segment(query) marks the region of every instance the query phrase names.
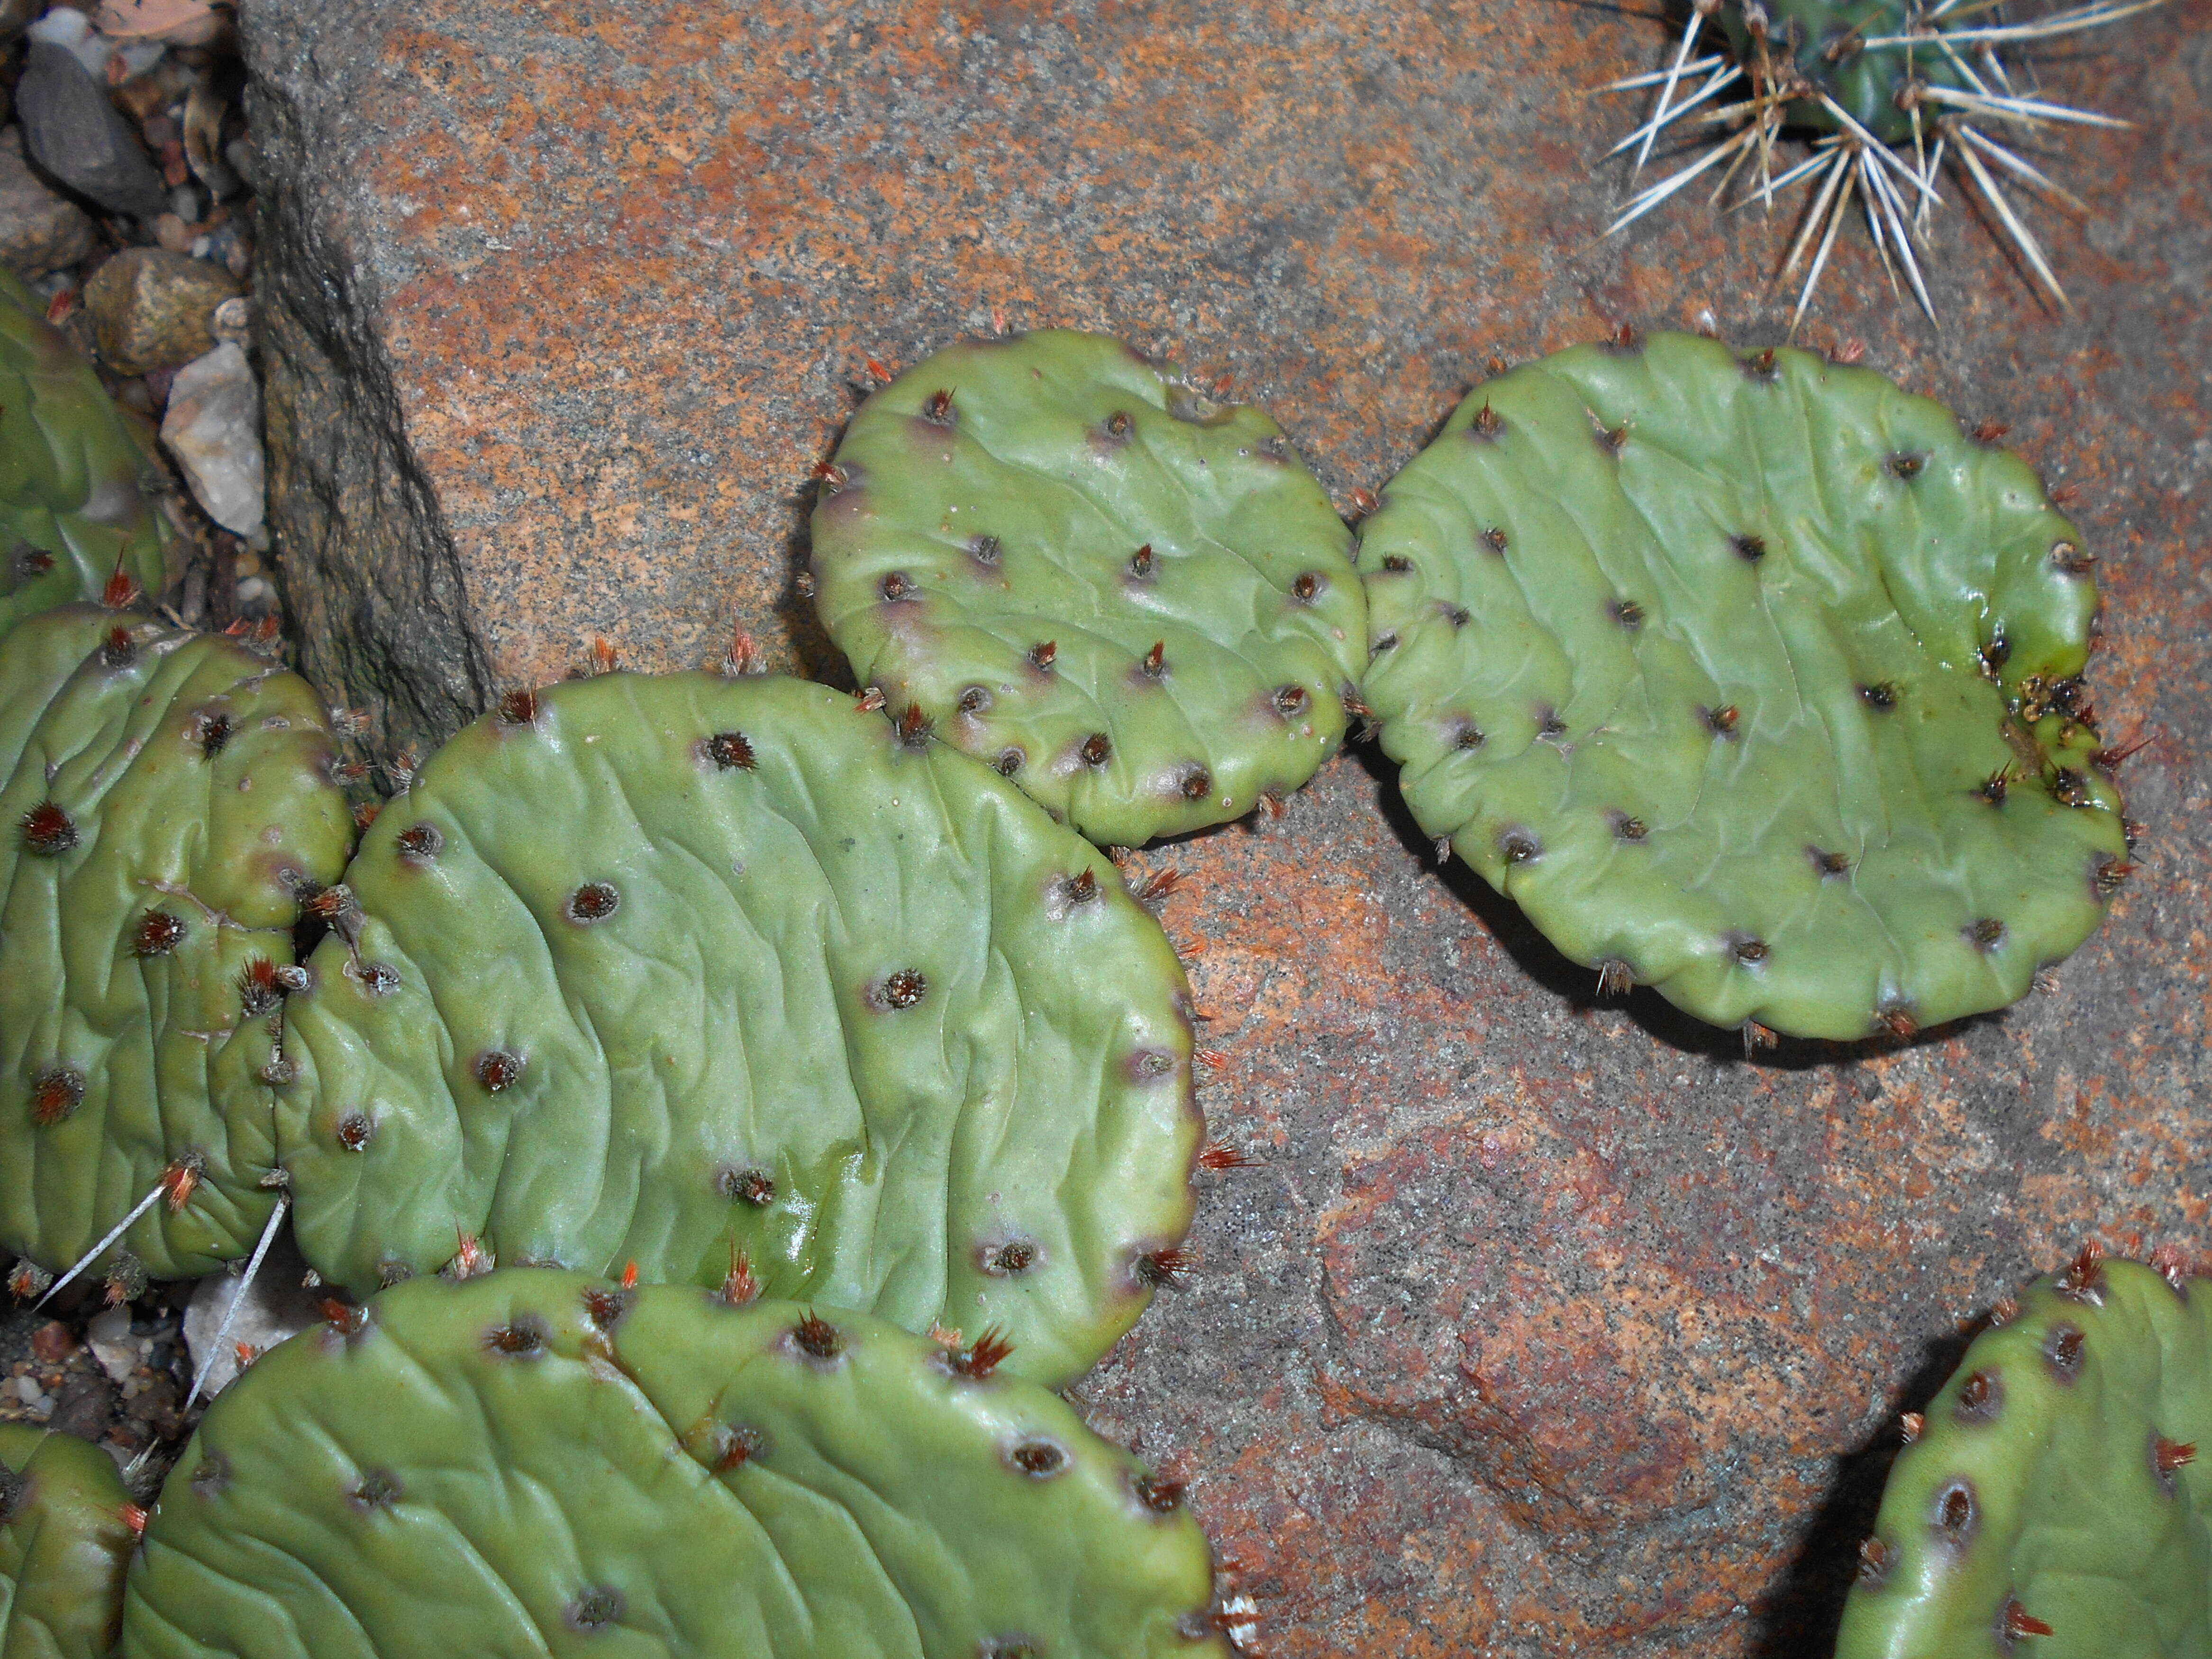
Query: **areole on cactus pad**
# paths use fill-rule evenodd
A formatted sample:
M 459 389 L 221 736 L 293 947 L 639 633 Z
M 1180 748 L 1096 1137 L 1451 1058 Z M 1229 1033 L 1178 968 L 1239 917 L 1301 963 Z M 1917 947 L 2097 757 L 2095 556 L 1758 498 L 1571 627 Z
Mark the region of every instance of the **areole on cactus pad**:
M 277 1198 L 265 1183 L 276 1163 L 270 1079 L 281 1076 L 283 1003 L 305 976 L 293 963 L 292 931 L 304 897 L 339 874 L 353 836 L 322 708 L 307 684 L 228 637 L 179 632 L 129 612 L 71 605 L 22 621 L 0 641 L 0 1246 L 24 1256 L 16 1288 L 34 1294 L 131 1218 L 108 1265 L 130 1294 L 141 1271 L 160 1279 L 202 1273 L 247 1252 Z
M 453 738 L 381 811 L 347 874 L 345 904 L 290 1011 L 299 1079 L 281 1094 L 278 1132 L 306 1257 L 326 1276 L 365 1292 L 396 1278 L 493 1257 L 713 1285 L 747 1273 L 769 1293 L 869 1309 L 910 1328 L 1003 1326 L 1024 1375 L 1058 1382 L 1090 1366 L 1178 1267 L 1202 1121 L 1194 1096 L 1190 1006 L 1181 968 L 1161 928 L 1126 892 L 1110 861 L 985 766 L 820 686 L 787 679 L 611 674 L 515 695 Z
M 1361 537 L 1375 656 L 1364 685 L 1415 819 L 1520 905 L 1557 947 L 1615 988 L 1642 981 L 1705 1020 L 1834 1039 L 1899 1032 L 2008 1005 L 2090 933 L 2131 866 L 2118 793 L 2081 685 L 2099 597 L 2078 536 L 2021 458 L 1962 430 L 1951 412 L 1876 375 L 1788 349 L 1741 356 L 1711 339 L 1664 333 L 1559 352 L 1480 386 L 1389 486 Z
M 132 1507 L 114 1462 L 105 1450 L 74 1436 L 19 1424 L 0 1424 L 0 1654 L 9 1659 L 109 1659 L 120 1621 L 125 1571 L 143 1516 Z
M 1340 743 L 1364 650 L 1364 602 L 1348 556 L 1352 538 L 1322 489 L 1264 410 L 1215 400 L 1112 337 L 1055 330 L 952 347 L 927 359 L 874 394 L 856 415 L 826 474 L 812 520 L 812 574 L 823 620 L 862 684 L 879 687 L 896 715 L 911 709 L 947 741 L 986 760 L 1094 841 L 1132 845 L 1235 818 L 1302 785 Z
M 733 1306 L 718 1293 L 670 1285 L 626 1290 L 578 1273 L 507 1269 L 461 1285 L 416 1280 L 274 1349 L 216 1403 L 169 1478 L 129 1580 L 122 1654 L 134 1659 L 225 1653 L 256 1659 L 616 1652 L 725 1659 L 1175 1659 L 1231 1652 L 1216 1626 L 1209 1547 L 1174 1485 L 1095 1436 L 1057 1396 L 998 1370 L 1004 1346 L 983 1331 L 939 1344 L 864 1315 L 772 1300 Z
M 2091 1246 L 2063 1272 L 2039 1279 L 2000 1310 L 1923 1413 L 1907 1419 L 1908 1444 L 1896 1462 L 1844 1613 L 1837 1659 L 1949 1659 L 1949 1656 L 2019 1654 L 2029 1659 L 2142 1659 L 2212 1652 L 2212 1468 L 2197 1453 L 2212 1453 L 2212 1279 L 2191 1275 L 2179 1258 L 2154 1257 L 2151 1265 L 2106 1260 Z

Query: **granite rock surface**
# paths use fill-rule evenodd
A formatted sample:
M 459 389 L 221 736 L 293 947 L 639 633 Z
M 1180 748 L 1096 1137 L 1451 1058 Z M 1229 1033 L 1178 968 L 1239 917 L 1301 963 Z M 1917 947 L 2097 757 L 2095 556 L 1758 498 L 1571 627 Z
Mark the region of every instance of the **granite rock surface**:
M 2134 130 L 2069 135 L 2056 155 L 2094 195 L 2085 226 L 2039 216 L 2078 308 L 2049 311 L 1959 203 L 1939 228 L 1938 332 L 1894 298 L 1860 226 L 1844 234 L 1805 334 L 1987 420 L 2062 484 L 2102 561 L 2109 623 L 2091 679 L 2111 732 L 2150 738 L 2124 778 L 2150 837 L 2104 932 L 2023 1006 L 1889 1048 L 1743 1050 L 1642 994 L 1608 1002 L 1467 872 L 1436 869 L 1371 749 L 1335 760 L 1281 820 L 1206 834 L 1135 860 L 1184 872 L 1164 921 L 1188 957 L 1220 1067 L 1201 1093 L 1218 1134 L 1264 1162 L 1205 1178 L 1194 1273 L 1077 1390 L 1097 1425 L 1183 1477 L 1277 1654 L 1793 1656 L 1822 1651 L 1904 1408 L 1927 1398 L 1987 1304 L 2093 1235 L 2115 1249 L 2212 1245 L 2203 1149 L 2212 1142 L 2212 977 L 2200 934 L 2212 873 L 2212 599 L 2203 308 L 2212 259 L 2212 0 L 2184 0 L 2045 63 L 2048 90 L 2133 114 Z M 871 356 L 897 368 L 962 333 L 1057 324 L 1116 331 L 1269 405 L 1344 504 L 1401 465 L 1496 352 L 1516 360 L 1632 322 L 1778 342 L 1788 316 L 1769 286 L 1795 222 L 1684 206 L 1600 243 L 1626 179 L 1591 165 L 1633 111 L 1577 88 L 1666 61 L 1662 24 L 1597 6 L 1366 3 L 757 5 L 257 0 L 246 17 L 260 156 L 273 527 L 311 678 L 375 717 L 386 744 L 434 741 L 509 684 L 558 678 L 605 636 L 634 667 L 699 666 L 744 629 L 781 667 L 842 672 L 793 591 L 812 465 L 831 450 Z

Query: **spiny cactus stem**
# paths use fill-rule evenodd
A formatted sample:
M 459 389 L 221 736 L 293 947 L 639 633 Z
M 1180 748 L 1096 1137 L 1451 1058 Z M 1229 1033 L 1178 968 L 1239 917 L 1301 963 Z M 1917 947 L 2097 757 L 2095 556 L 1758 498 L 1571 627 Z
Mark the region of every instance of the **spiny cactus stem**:
M 1681 76 L 1707 73 L 1726 61 L 1723 54 L 1709 54 L 1693 62 L 1682 64 L 1678 57 L 1676 64 L 1667 70 L 1651 71 L 1619 78 L 1585 88 L 1583 95 L 1590 96 L 1613 93 L 1642 89 L 1664 82 L 1675 83 Z M 1626 140 L 1614 150 L 1626 147 Z
M 1759 128 L 1748 126 L 1714 150 L 1655 184 L 1649 184 L 1630 198 L 1620 216 L 1606 228 L 1606 235 L 1614 237 L 1686 185 L 1692 179 L 1750 145 L 1759 136 Z
M 1713 89 L 1710 83 L 1705 93 L 1669 112 L 1669 104 L 1683 75 L 1702 27 L 1719 9 L 1720 0 L 1694 0 L 1674 63 L 1665 76 L 1656 112 L 1644 136 L 1634 169 L 1638 173 L 1647 162 L 1659 130 Z M 1742 72 L 1733 64 L 1728 64 L 1730 79 Z M 1717 55 L 1711 61 L 1717 64 L 1725 63 L 1724 55 Z
M 1838 143 L 1824 151 L 1820 159 L 1826 175 L 1802 232 L 1782 269 L 1781 276 L 1786 278 L 1794 271 L 1812 237 L 1820 233 L 1819 246 L 1794 310 L 1789 335 L 1793 337 L 1818 283 L 1849 207 L 1853 174 L 1851 151 Z
M 1999 117 L 2039 121 L 2051 120 L 2121 129 L 2133 128 L 2135 123 L 2095 112 L 2011 95 L 1969 92 L 1929 85 L 1918 88 L 1918 97 Z
M 175 1176 L 171 1170 L 165 1170 L 150 1191 L 106 1235 L 65 1273 L 57 1279 L 34 1305 L 34 1310 L 43 1307 L 89 1267 L 153 1206 L 170 1193 Z
M 1903 264 L 1911 285 L 1925 313 L 1934 321 L 1936 313 L 1911 245 L 1914 234 L 1906 228 L 1907 210 L 1894 185 L 1872 163 L 1875 155 L 1888 157 L 1888 150 L 1861 149 L 1857 163 L 1864 177 L 1868 199 L 1879 205 L 1880 216 L 1874 220 L 1875 246 L 1887 270 L 1890 270 L 1889 244 L 1893 244 L 1899 262 Z M 1880 231 L 1881 222 L 1886 220 L 1891 230 L 1887 240 Z M 1918 174 L 1905 168 L 1906 176 L 1917 181 Z
M 1983 149 L 2004 164 L 2016 164 L 2020 171 L 2039 177 L 2038 171 L 1984 137 L 1976 129 L 1962 122 L 1954 126 L 1962 141 L 1956 153 L 2043 284 L 2064 308 L 2071 309 L 2070 301 L 2053 274 L 2036 239 L 2015 214 L 2010 204 L 1976 152 Z
M 1695 65 L 1683 66 L 1682 73 L 1705 72 L 1709 76 L 1703 85 L 1679 105 L 1670 102 L 1679 76 L 1670 76 L 1662 91 L 1659 108 L 1651 120 L 1619 141 L 1607 154 L 1607 159 L 1631 147 L 1640 146 L 1632 177 L 1647 163 L 1652 145 L 1661 129 L 1678 119 L 1742 76 L 1741 69 L 1717 57 L 1708 57 Z M 1692 35 L 1686 34 L 1684 44 L 1686 50 Z
M 1948 118 L 1939 125 L 1939 135 L 1954 134 L 2021 179 L 2085 218 L 2091 212 L 2087 204 L 2014 152 L 1996 143 L 1978 129 L 1959 120 Z M 1999 437 L 2008 428 L 1999 428 Z
M 1910 124 L 1910 161 L 1849 115 L 1829 94 L 1787 66 L 1778 76 L 1768 58 L 1756 5 L 1745 8 L 1756 48 L 1755 62 L 1723 52 L 1690 59 L 1709 5 L 1694 7 L 1669 69 L 1608 82 L 1591 90 L 1602 94 L 1661 88 L 1652 118 L 1627 134 L 1607 154 L 1637 150 L 1632 179 L 1641 173 L 1659 133 L 1741 76 L 1748 76 L 1753 89 L 1750 100 L 1709 112 L 1692 125 L 1715 125 L 1748 116 L 1748 125 L 1710 152 L 1637 195 L 1607 234 L 1621 229 L 1725 156 L 1735 157 L 1714 196 L 1717 200 L 1756 140 L 1761 188 L 1735 208 L 1759 200 L 1770 209 L 1777 190 L 1820 174 L 1824 186 L 1793 255 L 1792 266 L 1812 240 L 1828 245 L 1859 194 L 1878 253 L 1888 268 L 1894 243 L 1921 307 L 1935 319 L 1908 243 L 1925 233 L 1930 208 L 1940 203 L 1932 183 L 1948 151 L 1963 180 L 1978 191 L 2034 276 L 2062 307 L 2070 306 L 2039 245 L 1984 161 L 1989 161 L 2080 214 L 2087 210 L 2033 165 L 1990 138 L 1972 122 L 1999 121 L 2033 129 L 2054 123 L 2125 128 L 2126 121 L 2014 92 L 1994 54 L 1998 45 L 2062 36 L 2107 25 L 2165 0 L 2095 1 L 2031 23 L 1939 27 L 1950 4 L 1917 9 L 1902 33 L 1851 41 L 1858 51 L 1920 52 L 1932 76 L 1917 71 L 1909 55 L 1895 100 Z M 1812 157 L 1775 178 L 1770 166 L 1772 146 L 1790 104 L 1815 102 L 1838 131 Z M 1693 94 L 1677 102 L 1674 94 L 1686 76 L 1709 76 Z M 1911 211 L 1884 167 L 1903 179 L 1919 199 Z M 1826 263 L 1817 259 L 1800 302 L 1801 314 Z
M 2111 3 L 2109 0 L 2098 1 L 2029 23 L 1982 26 L 1938 31 L 1923 28 L 1902 34 L 1868 38 L 1858 42 L 1863 50 L 1922 46 L 1936 41 L 1982 46 L 2045 39 L 2099 27 L 2165 3 L 2166 0 L 2133 0 L 2133 3 Z M 1932 18 L 1951 9 L 1951 5 L 1938 5 L 1928 15 Z
M 289 1211 L 289 1193 L 280 1191 L 274 1208 L 258 1240 L 226 1309 L 206 1357 L 196 1372 L 184 1408 L 187 1413 L 200 1396 L 247 1293 Z

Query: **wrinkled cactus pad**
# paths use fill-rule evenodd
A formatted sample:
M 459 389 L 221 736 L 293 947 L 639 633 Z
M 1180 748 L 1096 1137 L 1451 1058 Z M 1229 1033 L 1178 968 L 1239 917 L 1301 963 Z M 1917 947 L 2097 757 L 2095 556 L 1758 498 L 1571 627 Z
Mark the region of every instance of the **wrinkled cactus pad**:
M 1198 1139 L 1188 991 L 1170 945 L 1105 858 L 984 766 L 818 685 L 781 679 L 612 674 L 509 697 L 451 740 L 380 814 L 346 878 L 356 910 L 314 955 L 314 987 L 291 1005 L 301 1074 L 281 1109 L 302 1250 L 324 1275 L 361 1290 L 450 1263 L 464 1235 L 501 1261 L 718 1285 L 741 1258 L 769 1294 L 869 1309 L 909 1328 L 1004 1326 L 1024 1375 L 1056 1382 L 1085 1370 L 1137 1316 L 1188 1227 Z
M 2186 1276 L 2177 1262 L 2102 1261 L 2092 1249 L 2061 1274 L 2036 1280 L 1968 1349 L 1957 1370 L 1909 1431 L 1918 1437 L 1898 1456 L 1844 1612 L 1837 1659 L 1948 1659 L 2016 1653 L 2031 1659 L 2172 1659 L 2212 1652 L 2212 1463 L 2197 1453 L 2212 1454 L 2212 1279 Z
M 1129 845 L 1233 819 L 1303 784 L 1343 738 L 1346 696 L 1364 661 L 1364 605 L 1349 559 L 1350 536 L 1317 482 L 1264 410 L 1212 401 L 1115 339 L 1069 330 L 951 347 L 909 370 L 873 395 L 855 416 L 824 481 L 812 520 L 813 574 L 822 618 L 862 684 L 880 687 L 896 714 L 915 708 L 945 740 L 986 760 L 1094 841 Z
M 115 1246 L 118 1273 L 137 1263 L 159 1279 L 204 1273 L 249 1247 L 275 1199 L 261 1184 L 276 1159 L 268 1075 L 282 1072 L 282 1005 L 295 980 L 291 934 L 304 896 L 339 873 L 353 835 L 347 802 L 331 778 L 331 738 L 312 688 L 228 637 L 179 632 L 129 613 L 72 605 L 26 620 L 0 641 L 0 1246 L 27 1257 L 30 1278 L 69 1267 L 162 1181 L 169 1189 Z
M 69 602 L 95 599 L 118 570 L 143 592 L 158 595 L 167 585 L 167 528 L 155 504 L 163 477 L 149 443 L 108 395 L 94 368 L 62 333 L 45 322 L 43 305 L 11 276 L 0 271 L 0 634 L 25 617 Z
M 112 1652 L 119 1621 L 126 1565 L 137 1538 L 127 1494 L 112 1459 L 97 1446 L 75 1437 L 20 1425 L 0 1425 L 0 1659 L 104 1659 Z
M 866 1316 L 774 1301 L 739 1307 L 692 1286 L 623 1290 L 577 1273 L 507 1269 L 459 1285 L 417 1280 L 272 1350 L 217 1401 L 168 1480 L 129 1583 L 123 1653 L 137 1659 L 224 1653 L 258 1659 L 623 1653 L 686 1659 L 1166 1659 L 1228 1652 L 1211 1620 L 1211 1554 L 1178 1490 L 1090 1431 L 1060 1399 L 994 1370 L 992 1345 L 944 1346 Z
M 1964 434 L 1949 411 L 1875 374 L 1790 349 L 1741 357 L 1710 339 L 1662 334 L 1560 352 L 1479 387 L 1391 484 L 1361 539 L 1375 656 L 1364 686 L 1414 818 L 1519 905 L 1560 951 L 1618 984 L 1644 982 L 1701 1019 L 1847 1041 L 2006 1006 L 2091 933 L 2130 866 L 2118 798 L 2081 686 L 2099 597 L 2078 538 L 2023 460 Z

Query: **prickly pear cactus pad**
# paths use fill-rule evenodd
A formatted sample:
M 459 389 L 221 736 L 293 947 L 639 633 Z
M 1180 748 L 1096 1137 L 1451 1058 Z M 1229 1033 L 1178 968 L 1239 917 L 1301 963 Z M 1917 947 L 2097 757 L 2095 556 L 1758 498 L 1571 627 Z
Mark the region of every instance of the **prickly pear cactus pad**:
M 129 1583 L 122 1652 L 134 1659 L 225 1653 L 252 1659 L 623 1653 L 679 1659 L 1166 1659 L 1229 1651 L 1212 1625 L 1210 1551 L 1176 1488 L 1094 1435 L 1057 1396 L 994 1371 L 994 1346 L 945 1346 L 863 1315 L 767 1300 L 740 1308 L 696 1287 L 618 1288 L 580 1274 L 508 1269 L 458 1285 L 417 1280 L 268 1353 L 215 1404 L 167 1482 Z
M 158 595 L 167 585 L 167 530 L 154 502 L 161 471 L 125 415 L 110 398 L 90 364 L 44 318 L 44 307 L 11 276 L 0 271 L 0 634 L 25 617 L 70 601 L 95 599 L 118 569 L 145 592 Z
M 104 1659 L 112 1651 L 120 1617 L 126 1562 L 137 1539 L 131 1507 L 113 1461 L 100 1448 L 72 1436 L 18 1425 L 0 1425 L 0 1659 Z
M 2102 1261 L 2090 1250 L 2063 1274 L 2036 1281 L 2003 1322 L 1975 1340 L 1895 1463 L 1844 1616 L 1837 1659 L 1936 1659 L 2016 1653 L 2040 1659 L 2172 1659 L 2212 1652 L 2212 1469 L 2197 1450 L 2212 1451 L 2212 1279 L 2124 1261 Z
M 1208 399 L 1115 339 L 1068 331 L 1048 331 L 940 351 L 881 389 L 858 411 L 824 480 L 812 520 L 813 574 L 823 620 L 862 684 L 880 687 L 895 714 L 916 707 L 947 741 L 986 760 L 1094 841 L 1128 845 L 1232 819 L 1304 783 L 1343 738 L 1345 694 L 1358 682 L 1366 640 L 1363 599 L 1349 560 L 1350 537 L 1322 489 L 1264 410 Z
M 2019 457 L 1974 441 L 1941 405 L 1804 351 L 1738 356 L 1710 339 L 1659 334 L 1556 354 L 1479 387 L 1389 488 L 1361 542 L 1376 655 L 1364 685 L 1414 817 L 1518 904 L 1561 951 L 1620 985 L 1642 981 L 1702 1019 L 1845 1040 L 2006 1006 L 2092 932 L 2130 867 L 2119 803 L 2081 687 L 2098 599 L 2076 532 Z
M 203 1273 L 249 1247 L 276 1196 L 260 1185 L 275 1162 L 269 1076 L 281 1075 L 282 1004 L 297 981 L 291 933 L 304 895 L 340 873 L 353 832 L 346 802 L 330 778 L 331 738 L 312 689 L 228 637 L 179 632 L 125 612 L 73 605 L 24 621 L 0 641 L 0 1245 L 28 1259 L 19 1290 L 68 1267 L 161 1186 L 117 1246 L 110 1265 L 126 1282 L 140 1268 L 162 1278 Z
M 449 1264 L 464 1234 L 499 1259 L 719 1285 L 741 1261 L 769 1293 L 870 1309 L 911 1328 L 1004 1327 L 1024 1375 L 1058 1382 L 1090 1366 L 1178 1262 L 1199 1138 L 1187 989 L 1172 948 L 1104 858 L 984 766 L 820 686 L 784 679 L 610 674 L 508 699 L 441 750 L 367 835 L 346 883 L 359 915 L 316 952 L 313 988 L 291 1008 L 301 1075 L 281 1109 L 303 1251 L 325 1275 L 360 1289 Z

